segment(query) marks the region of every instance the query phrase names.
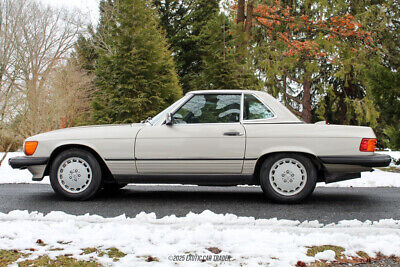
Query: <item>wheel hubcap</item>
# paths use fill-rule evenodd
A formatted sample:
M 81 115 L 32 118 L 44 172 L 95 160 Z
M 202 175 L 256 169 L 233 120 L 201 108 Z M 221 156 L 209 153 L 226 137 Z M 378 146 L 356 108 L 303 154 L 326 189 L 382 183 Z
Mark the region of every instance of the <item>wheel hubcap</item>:
M 307 179 L 307 173 L 305 168 L 302 163 L 294 159 L 290 158 L 281 159 L 274 163 L 270 171 L 269 180 L 274 190 L 281 195 L 290 196 L 294 195 L 300 192 L 304 187 L 306 183 Z
M 57 174 L 59 185 L 66 191 L 70 193 L 79 193 L 85 190 L 89 186 L 92 179 L 92 171 L 90 165 L 84 160 L 80 158 L 76 157 L 72 157 L 63 161 L 61 165 L 59 166 Z

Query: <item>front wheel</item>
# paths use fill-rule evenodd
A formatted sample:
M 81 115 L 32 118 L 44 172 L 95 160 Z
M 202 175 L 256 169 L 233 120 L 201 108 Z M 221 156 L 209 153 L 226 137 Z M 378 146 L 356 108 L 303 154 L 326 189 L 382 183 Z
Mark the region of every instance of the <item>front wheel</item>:
M 317 178 L 317 171 L 311 160 L 304 156 L 298 154 L 286 153 L 281 153 L 273 155 L 265 160 L 260 171 L 260 183 L 264 193 L 268 198 L 274 201 L 286 203 L 298 202 L 309 196 L 315 189 Z
M 96 159 L 91 153 L 81 149 L 70 149 L 59 153 L 52 163 L 50 173 L 50 181 L 52 187 L 56 193 L 70 199 L 77 200 L 86 200 L 94 196 L 101 186 L 102 174 L 100 165 Z

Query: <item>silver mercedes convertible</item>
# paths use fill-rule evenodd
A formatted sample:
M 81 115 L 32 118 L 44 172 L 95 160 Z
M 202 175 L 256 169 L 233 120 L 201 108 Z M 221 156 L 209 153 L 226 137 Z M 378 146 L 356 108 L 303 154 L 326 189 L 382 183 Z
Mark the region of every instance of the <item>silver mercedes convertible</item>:
M 11 158 L 8 163 L 14 168 L 23 169 L 27 168 L 33 175 L 33 181 L 40 181 L 45 176 L 50 176 L 51 185 L 55 192 L 70 199 L 83 200 L 91 198 L 101 189 L 116 190 L 130 183 L 164 183 L 218 186 L 251 185 L 260 185 L 267 198 L 280 202 L 297 202 L 310 195 L 318 182 L 330 183 L 360 177 L 362 171 L 371 171 L 373 167 L 389 166 L 391 160 L 390 156 L 374 154 L 377 138 L 370 127 L 329 125 L 323 122 L 310 124 L 302 122 L 277 100 L 265 92 L 241 90 L 208 90 L 190 92 L 153 118 L 138 124 L 90 126 L 62 129 L 29 137 L 24 143 L 24 149 L 26 156 Z

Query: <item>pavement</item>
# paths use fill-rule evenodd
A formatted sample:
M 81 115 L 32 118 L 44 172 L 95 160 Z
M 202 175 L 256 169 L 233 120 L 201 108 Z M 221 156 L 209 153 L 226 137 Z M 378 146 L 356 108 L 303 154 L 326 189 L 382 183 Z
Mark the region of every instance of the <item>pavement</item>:
M 381 219 L 400 219 L 400 188 L 338 188 L 318 187 L 310 198 L 299 204 L 278 204 L 270 202 L 264 197 L 260 187 L 211 187 L 189 186 L 164 186 L 130 185 L 125 188 L 113 193 L 101 192 L 93 199 L 88 201 L 70 201 L 57 196 L 49 185 L 41 184 L 0 184 L 0 212 L 6 213 L 13 210 L 20 210 L 37 211 L 46 214 L 52 211 L 63 211 L 70 214 L 79 215 L 88 213 L 100 215 L 104 217 L 113 217 L 123 214 L 129 217 L 134 217 L 142 211 L 149 213 L 154 212 L 158 218 L 174 214 L 179 217 L 184 216 L 189 212 L 198 213 L 208 210 L 221 214 L 231 213 L 240 216 L 251 216 L 257 218 L 273 218 L 306 221 L 317 220 L 322 223 L 335 223 L 341 220 L 348 220 L 357 219 L 361 221 L 369 220 L 374 221 Z

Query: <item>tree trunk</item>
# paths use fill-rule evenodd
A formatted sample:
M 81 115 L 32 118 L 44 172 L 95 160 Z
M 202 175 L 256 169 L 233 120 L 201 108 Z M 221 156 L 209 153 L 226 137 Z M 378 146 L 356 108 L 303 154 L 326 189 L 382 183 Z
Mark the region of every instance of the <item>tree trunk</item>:
M 237 22 L 236 20 L 237 24 L 243 23 L 242 24 L 245 22 L 245 0 L 238 0 L 237 11 Z
M 302 117 L 303 121 L 307 123 L 311 123 L 312 119 L 311 108 L 311 83 L 309 79 L 308 78 L 304 78 L 303 83 L 303 94 L 302 109 L 303 107 L 302 113 Z
M 11 142 L 6 149 L 6 150 L 3 156 L 2 157 L 1 159 L 0 157 L 0 166 L 1 166 L 7 155 L 11 148 L 12 144 Z
M 245 28 L 246 29 L 244 29 L 247 35 L 246 37 L 248 38 L 250 36 L 250 32 L 252 27 L 253 18 L 254 8 L 254 0 L 248 0 L 246 11 Z

